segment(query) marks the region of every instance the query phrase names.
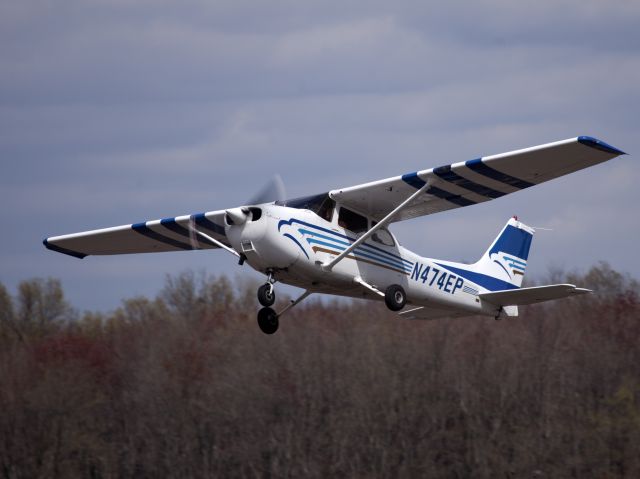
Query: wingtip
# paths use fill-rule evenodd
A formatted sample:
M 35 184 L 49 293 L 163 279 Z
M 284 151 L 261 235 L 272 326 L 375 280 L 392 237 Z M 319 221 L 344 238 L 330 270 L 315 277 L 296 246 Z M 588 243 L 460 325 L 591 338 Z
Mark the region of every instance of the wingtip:
M 626 155 L 627 153 L 606 143 L 606 142 L 590 136 L 578 136 L 578 142 L 585 145 L 605 152 L 610 153 L 617 155 Z
M 586 288 L 583 288 L 575 287 L 573 294 L 590 294 L 594 291 Z
M 42 242 L 45 247 L 50 250 L 71 256 L 77 258 L 82 259 L 89 255 L 82 253 L 67 249 L 56 245 L 49 242 L 49 238 L 45 238 Z

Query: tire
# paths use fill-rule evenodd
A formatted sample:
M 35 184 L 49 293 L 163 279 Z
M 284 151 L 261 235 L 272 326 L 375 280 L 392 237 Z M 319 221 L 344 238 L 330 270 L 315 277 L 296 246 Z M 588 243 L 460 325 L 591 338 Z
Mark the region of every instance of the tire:
M 385 296 L 385 302 L 388 308 L 392 311 L 399 311 L 405 306 L 406 302 L 406 295 L 404 289 L 399 285 L 391 285 L 386 289 Z
M 265 307 L 268 307 L 273 305 L 275 301 L 275 291 L 273 290 L 271 285 L 267 283 L 259 287 L 257 293 L 258 300 L 261 305 Z
M 259 310 L 257 318 L 258 324 L 262 332 L 266 334 L 274 334 L 277 330 L 279 325 L 279 321 L 277 316 L 274 310 L 268 307 L 265 307 Z

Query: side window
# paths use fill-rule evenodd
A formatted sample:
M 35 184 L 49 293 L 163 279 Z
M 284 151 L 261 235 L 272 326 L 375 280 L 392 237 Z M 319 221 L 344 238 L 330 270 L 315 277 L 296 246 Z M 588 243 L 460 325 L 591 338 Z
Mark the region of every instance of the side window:
M 338 221 L 338 225 L 355 233 L 361 233 L 367 231 L 368 227 L 368 223 L 367 218 L 356 213 L 348 209 L 341 207 L 339 213 Z
M 395 246 L 394 240 L 392 236 L 387 229 L 381 228 L 372 235 L 372 240 L 381 244 L 388 246 Z

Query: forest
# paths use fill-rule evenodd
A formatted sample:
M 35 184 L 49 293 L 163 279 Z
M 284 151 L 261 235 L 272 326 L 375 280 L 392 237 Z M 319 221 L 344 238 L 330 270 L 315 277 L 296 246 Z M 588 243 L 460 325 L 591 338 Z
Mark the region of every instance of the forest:
M 24 280 L 13 293 L 0 284 L 0 478 L 159 478 L 214 477 L 286 478 L 639 478 L 640 474 L 640 304 L 638 280 L 600 263 L 583 273 L 550 272 L 544 282 L 568 282 L 593 289 L 595 294 L 522 308 L 518 319 L 469 318 L 419 321 L 401 320 L 379 303 L 311 298 L 281 319 L 280 329 L 273 337 L 262 334 L 256 325 L 255 285 L 190 272 L 169 276 L 156 298 L 128 297 L 114 312 L 80 312 L 67 302 L 60 281 L 49 277 Z

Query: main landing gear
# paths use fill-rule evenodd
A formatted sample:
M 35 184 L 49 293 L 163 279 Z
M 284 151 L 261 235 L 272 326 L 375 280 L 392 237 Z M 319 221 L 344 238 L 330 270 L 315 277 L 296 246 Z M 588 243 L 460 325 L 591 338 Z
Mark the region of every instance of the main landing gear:
M 358 276 L 353 279 L 355 283 L 360 285 L 372 292 L 384 298 L 386 306 L 392 311 L 396 312 L 402 309 L 406 305 L 407 297 L 404 288 L 397 284 L 393 284 L 387 287 L 384 293 L 375 286 L 368 283 Z
M 401 285 L 391 285 L 386 289 L 385 294 L 385 303 L 391 311 L 399 311 L 405 306 L 406 302 L 406 295 L 404 290 Z
M 273 334 L 278 330 L 279 324 L 279 318 L 287 311 L 295 306 L 311 294 L 311 291 L 306 291 L 297 299 L 293 301 L 278 313 L 271 308 L 275 301 L 275 291 L 274 287 L 275 279 L 272 271 L 269 269 L 267 282 L 259 287 L 257 293 L 259 303 L 264 307 L 259 310 L 257 317 L 258 326 L 264 334 Z

